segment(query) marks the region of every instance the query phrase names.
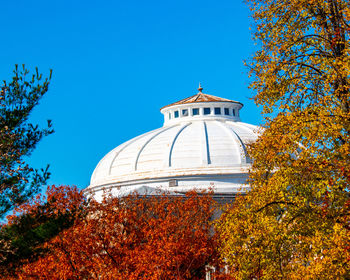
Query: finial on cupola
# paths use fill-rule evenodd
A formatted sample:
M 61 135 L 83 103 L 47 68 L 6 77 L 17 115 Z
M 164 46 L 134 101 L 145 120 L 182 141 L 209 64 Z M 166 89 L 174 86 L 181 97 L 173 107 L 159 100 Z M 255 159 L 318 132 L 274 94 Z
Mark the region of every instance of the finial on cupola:
M 198 91 L 202 93 L 203 88 L 202 87 L 200 82 L 199 85 Z

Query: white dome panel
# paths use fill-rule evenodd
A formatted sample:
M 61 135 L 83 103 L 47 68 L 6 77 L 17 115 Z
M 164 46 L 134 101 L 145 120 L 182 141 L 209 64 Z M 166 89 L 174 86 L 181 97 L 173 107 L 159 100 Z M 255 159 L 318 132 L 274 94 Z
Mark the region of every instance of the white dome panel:
M 172 145 L 172 149 L 169 156 L 169 166 L 173 168 L 189 168 L 195 166 L 201 166 L 202 164 L 201 148 L 202 144 L 203 126 L 201 122 L 192 122 L 194 123 L 187 124 L 182 127 L 182 129 L 174 140 Z
M 155 170 L 161 168 L 167 167 L 168 155 L 171 147 L 172 141 L 175 137 L 182 125 L 176 125 L 169 128 L 165 128 L 155 137 L 150 140 L 144 147 L 142 151 L 140 151 L 139 156 L 137 162 L 137 170 L 145 170 L 143 171 Z
M 232 135 L 227 127 L 219 122 L 206 122 L 207 131 L 208 137 L 208 142 L 209 152 L 210 164 L 217 166 L 227 166 L 242 165 L 242 157 L 245 155 L 241 155 L 241 152 L 239 148 L 240 143 L 236 140 L 234 135 Z
M 115 176 L 124 174 L 128 172 L 131 172 L 135 170 L 135 163 L 137 155 L 140 150 L 145 144 L 148 141 L 158 134 L 163 129 L 158 129 L 142 135 L 139 137 L 134 138 L 128 142 L 126 144 L 122 149 L 118 152 L 110 163 L 109 175 L 113 175 Z
M 232 128 L 242 140 L 244 144 L 249 144 L 256 141 L 256 140 L 258 136 L 258 127 L 244 123 L 240 122 L 228 122 L 228 124 L 232 126 Z

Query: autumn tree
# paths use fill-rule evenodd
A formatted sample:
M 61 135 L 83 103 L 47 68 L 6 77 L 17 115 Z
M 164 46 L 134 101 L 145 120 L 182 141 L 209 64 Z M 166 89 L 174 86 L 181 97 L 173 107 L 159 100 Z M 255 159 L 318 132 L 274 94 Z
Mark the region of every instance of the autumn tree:
M 86 209 L 84 217 L 76 220 L 73 226 L 63 231 L 45 244 L 47 254 L 38 259 L 23 266 L 18 272 L 18 279 L 204 279 L 207 264 L 216 264 L 217 257 L 216 250 L 216 240 L 211 228 L 210 221 L 214 208 L 214 202 L 210 195 L 199 195 L 195 193 L 191 193 L 184 197 L 160 195 L 156 196 L 141 196 L 133 195 L 122 198 L 109 198 L 100 203 L 91 201 Z
M 40 170 L 36 170 L 25 163 L 25 157 L 30 155 L 38 143 L 43 137 L 52 133 L 51 123 L 49 120 L 47 127 L 39 130 L 38 126 L 27 120 L 30 114 L 44 94 L 47 92 L 51 77 L 45 78 L 37 70 L 33 75 L 23 66 L 20 70 L 16 64 L 14 74 L 11 81 L 4 81 L 0 87 L 0 220 L 10 210 L 26 201 L 36 193 L 41 186 L 45 183 L 49 176 L 47 168 Z
M 19 270 L 23 264 L 34 261 L 46 255 L 47 251 L 43 245 L 65 229 L 71 227 L 77 219 L 84 215 L 84 206 L 86 206 L 86 200 L 83 195 L 76 187 L 62 186 L 48 186 L 45 195 L 39 194 L 34 198 L 16 208 L 11 215 L 7 216 L 7 222 L 2 224 L 0 228 L 0 279 L 7 279 L 15 276 L 17 270 Z
M 263 107 L 266 123 L 259 139 L 250 149 L 251 156 L 254 160 L 250 176 L 251 191 L 244 197 L 240 197 L 224 215 L 218 226 L 222 239 L 222 254 L 231 267 L 232 274 L 239 279 L 350 279 L 349 189 L 350 161 L 350 98 L 349 91 L 350 57 L 349 53 L 350 11 L 350 0 L 249 0 L 255 24 L 255 38 L 258 42 L 259 49 L 249 63 L 252 80 L 251 87 L 255 92 L 255 102 Z

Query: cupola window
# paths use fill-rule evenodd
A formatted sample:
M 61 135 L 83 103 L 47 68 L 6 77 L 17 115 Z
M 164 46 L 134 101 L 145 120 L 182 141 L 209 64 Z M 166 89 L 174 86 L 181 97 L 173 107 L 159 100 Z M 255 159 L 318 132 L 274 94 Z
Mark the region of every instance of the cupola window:
M 171 119 L 171 113 L 168 114 L 169 120 Z
M 233 116 L 235 116 L 235 109 L 233 109 Z
M 214 111 L 215 115 L 221 115 L 221 108 L 217 107 L 213 109 L 215 110 Z
M 192 114 L 195 115 L 199 115 L 199 108 L 196 108 L 192 109 Z
M 211 109 L 209 108 L 204 108 L 204 115 L 209 115 L 211 113 Z
M 182 112 L 182 116 L 188 116 L 188 110 L 187 109 L 183 109 Z
M 175 111 L 174 113 L 174 117 L 177 118 L 179 117 L 179 111 Z
M 224 108 L 224 114 L 226 115 L 230 115 L 229 112 L 229 108 Z

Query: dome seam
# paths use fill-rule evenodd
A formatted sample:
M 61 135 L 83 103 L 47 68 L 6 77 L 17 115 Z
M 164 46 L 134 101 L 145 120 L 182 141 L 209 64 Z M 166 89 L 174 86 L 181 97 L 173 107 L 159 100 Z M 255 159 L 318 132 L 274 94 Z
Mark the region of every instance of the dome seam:
M 155 130 L 150 131 L 136 137 L 124 143 L 124 145 L 117 151 L 112 160 L 109 167 L 108 174 L 108 175 L 112 175 L 111 174 L 112 167 L 116 159 L 121 152 L 130 145 L 143 137 L 145 137 L 150 134 L 155 133 L 163 128 L 164 127 L 162 127 Z
M 249 126 L 251 125 L 248 125 L 242 122 L 235 122 L 236 125 L 240 127 L 242 127 L 247 130 L 251 131 L 255 136 L 257 133 L 258 132 L 254 131 L 254 129 Z
M 141 148 L 138 152 L 135 160 L 134 167 L 134 171 L 137 171 L 138 160 L 139 160 L 141 154 L 147 145 L 156 137 L 162 133 L 168 131 L 170 129 L 175 127 L 179 125 L 180 124 L 177 124 L 170 127 L 162 127 L 163 129 L 157 133 L 155 134 L 151 137 L 143 144 Z
M 202 164 L 206 164 L 210 165 L 211 163 L 210 154 L 209 141 L 208 136 L 207 125 L 205 121 L 203 121 L 203 129 L 202 138 L 203 136 L 202 143 Z
M 239 146 L 237 147 L 236 147 L 238 151 L 240 156 L 241 164 L 245 164 L 247 163 L 248 155 L 247 150 L 246 152 L 245 146 L 242 140 L 236 132 L 230 127 L 225 123 L 220 123 L 220 125 L 227 129 L 230 133 L 231 135 L 234 139 L 235 140 L 239 142 Z
M 176 134 L 172 142 L 172 144 L 169 151 L 168 163 L 168 167 L 171 167 L 171 160 L 172 156 L 173 148 L 178 137 L 185 128 L 192 124 L 193 123 L 188 123 L 184 125 L 183 125 Z

